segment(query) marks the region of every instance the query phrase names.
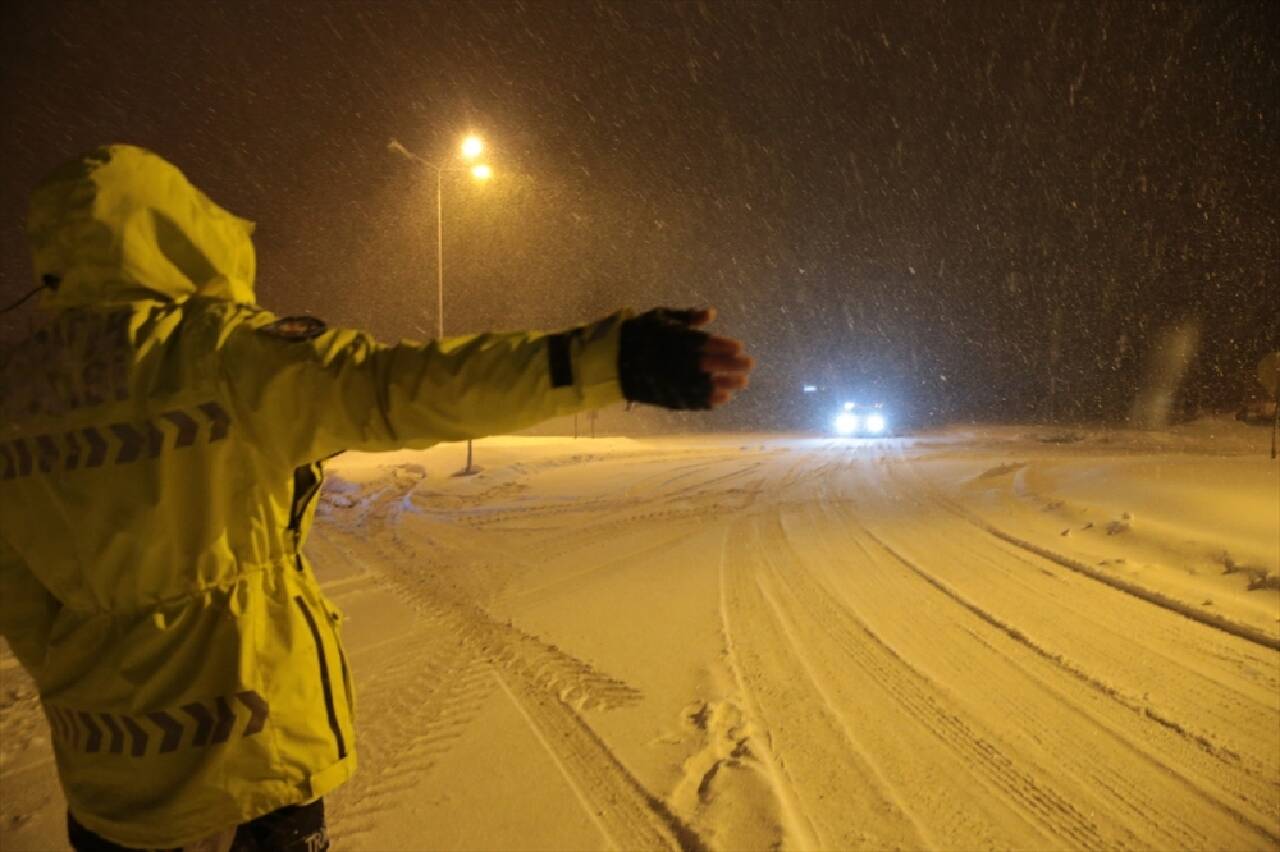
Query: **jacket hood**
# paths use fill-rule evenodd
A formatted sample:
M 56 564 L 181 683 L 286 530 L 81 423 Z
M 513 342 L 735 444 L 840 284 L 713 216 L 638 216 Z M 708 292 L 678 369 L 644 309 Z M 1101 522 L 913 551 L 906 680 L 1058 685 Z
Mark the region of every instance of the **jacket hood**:
M 41 292 L 41 306 L 47 310 L 146 299 L 182 300 L 196 295 L 252 304 L 254 297 L 255 253 L 250 237 L 254 224 L 225 211 L 192 185 L 178 168 L 150 151 L 130 145 L 103 146 L 68 162 L 50 173 L 31 194 L 26 230 L 38 284 L 55 279 L 60 283 Z

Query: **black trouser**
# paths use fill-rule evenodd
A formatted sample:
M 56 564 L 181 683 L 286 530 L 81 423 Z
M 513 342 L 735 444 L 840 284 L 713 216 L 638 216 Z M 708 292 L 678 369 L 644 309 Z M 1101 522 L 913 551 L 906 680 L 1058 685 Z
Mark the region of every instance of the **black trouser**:
M 329 845 L 325 825 L 323 799 L 306 805 L 285 807 L 240 825 L 237 829 L 231 847 L 231 852 L 327 852 Z M 113 843 L 93 833 L 82 825 L 68 811 L 68 838 L 75 852 L 125 852 L 126 848 Z

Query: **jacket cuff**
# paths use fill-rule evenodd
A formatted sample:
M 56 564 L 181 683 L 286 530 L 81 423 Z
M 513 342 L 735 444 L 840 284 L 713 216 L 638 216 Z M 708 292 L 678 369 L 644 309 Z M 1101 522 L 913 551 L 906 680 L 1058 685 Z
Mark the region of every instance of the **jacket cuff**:
M 575 369 L 575 383 L 581 410 L 601 408 L 623 400 L 619 379 L 618 364 L 622 322 L 630 316 L 630 311 L 622 311 L 595 323 L 582 327 L 580 333 L 572 336 L 573 361 Z

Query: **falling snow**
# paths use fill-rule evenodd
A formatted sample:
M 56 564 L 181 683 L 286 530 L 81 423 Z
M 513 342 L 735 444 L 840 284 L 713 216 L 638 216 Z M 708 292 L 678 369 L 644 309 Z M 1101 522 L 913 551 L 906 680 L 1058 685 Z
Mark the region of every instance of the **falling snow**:
M 0 5 L 0 305 L 32 288 L 23 224 L 27 194 L 60 161 L 107 142 L 153 148 L 227 209 L 257 222 L 258 298 L 265 307 L 396 338 L 575 325 L 623 307 L 712 305 L 759 362 L 748 392 L 710 415 L 610 408 L 510 435 L 466 445 L 332 459 L 307 551 L 323 589 L 347 614 L 341 628 L 359 691 L 360 774 L 327 797 L 330 834 L 342 849 L 462 848 L 787 849 L 1275 849 L 1280 838 L 1280 473 L 1263 391 L 1259 360 L 1280 346 L 1280 4 L 1273 0 L 848 0 L 787 2 L 624 0 L 247 0 L 104 3 L 10 0 Z M 0 641 L 0 848 L 59 848 L 67 828 L 49 728 L 35 683 Z M 467 133 L 483 135 L 491 180 L 472 181 L 457 152 Z M 38 314 L 29 305 L 0 316 L 0 345 L 25 336 Z M 890 417 L 874 439 L 814 436 L 838 418 L 853 429 Z
M 484 131 L 497 177 L 481 187 L 456 174 L 444 182 L 447 332 L 567 325 L 624 305 L 713 303 L 761 361 L 752 392 L 710 425 L 793 427 L 792 402 L 804 381 L 877 389 L 922 423 L 957 418 L 1112 420 L 1125 418 L 1169 326 L 1195 327 L 1198 338 L 1174 414 L 1233 408 L 1252 391 L 1252 368 L 1277 338 L 1279 16 L 1273 3 L 998 2 L 739 4 L 691 3 L 184 3 L 156 10 L 75 4 L 7 3 L 3 13 L 6 134 L 0 176 L 8 225 L 0 233 L 0 291 L 16 298 L 30 280 L 20 225 L 25 195 L 40 175 L 67 156 L 103 142 L 134 141 L 173 159 L 224 205 L 258 222 L 262 303 L 372 330 L 386 339 L 427 337 L 436 328 L 433 180 L 386 148 L 391 137 L 430 158 L 448 159 L 463 131 Z M 25 328 L 25 318 L 9 316 L 0 329 L 9 337 Z

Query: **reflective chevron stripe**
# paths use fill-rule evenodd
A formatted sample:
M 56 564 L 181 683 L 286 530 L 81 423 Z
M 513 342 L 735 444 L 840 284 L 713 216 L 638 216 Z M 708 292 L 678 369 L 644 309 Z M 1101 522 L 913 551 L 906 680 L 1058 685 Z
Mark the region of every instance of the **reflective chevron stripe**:
M 46 706 L 47 715 L 53 735 L 56 740 L 63 741 L 67 740 L 69 736 L 65 726 L 65 721 L 62 717 L 60 712 L 55 708 Z
M 76 748 L 79 748 L 79 730 L 75 723 L 70 711 L 58 709 L 56 714 L 60 720 L 65 733 L 66 741 Z
M 215 402 L 207 402 L 198 406 L 201 412 L 205 414 L 211 422 L 210 442 L 221 440 L 227 436 L 230 425 L 230 420 L 229 416 L 222 407 Z
M 203 746 L 208 743 L 213 723 L 213 717 L 209 710 L 203 705 L 197 702 L 182 706 L 182 710 L 194 719 L 197 725 L 192 743 L 197 746 Z
M 230 737 L 236 718 L 226 697 L 219 696 L 215 700 L 217 719 L 216 724 L 211 734 L 210 743 L 215 744 L 226 742 Z
M 89 455 L 85 466 L 91 468 L 101 466 L 106 458 L 107 442 L 96 429 L 89 428 L 81 431 L 89 446 Z
M 25 442 L 21 439 L 16 439 L 13 443 L 14 448 L 18 462 L 17 467 L 18 476 L 27 476 L 31 474 L 32 470 L 32 458 L 29 450 Z
M 87 737 L 85 745 L 85 750 L 90 753 L 99 751 L 102 739 L 102 733 L 93 720 L 92 716 L 88 712 L 80 711 L 75 714 L 83 724 L 87 732 Z
M 179 429 L 174 445 L 175 449 L 185 447 L 194 443 L 198 429 L 198 425 L 195 419 L 185 412 L 178 410 L 166 412 L 161 416 L 174 424 Z
M 174 717 L 163 711 L 156 711 L 147 714 L 147 718 L 151 720 L 163 732 L 163 738 L 159 750 L 162 754 L 176 750 L 181 740 L 184 727 Z
M 148 736 L 145 730 L 139 726 L 137 722 L 131 717 L 122 715 L 120 718 L 123 725 L 130 735 L 131 745 L 130 755 L 136 757 L 140 757 L 145 755 L 148 741 Z
M 59 469 L 66 471 L 101 467 L 110 460 L 115 464 L 132 464 L 144 459 L 156 459 L 167 446 L 175 451 L 198 443 L 202 425 L 206 426 L 207 444 L 227 438 L 231 425 L 230 416 L 217 402 L 205 402 L 188 411 L 170 410 L 153 419 L 137 422 L 116 422 L 103 427 L 92 426 L 66 433 L 61 443 L 52 433 L 25 439 L 19 438 L 0 445 L 0 480 L 31 476 L 35 472 L 49 474 Z M 112 458 L 110 451 L 114 445 L 115 451 Z
M 76 438 L 76 432 L 68 432 L 65 436 L 65 442 L 67 447 L 67 451 L 64 457 L 64 465 L 66 470 L 73 470 L 78 467 L 80 458 L 80 445 Z
M 112 754 L 120 754 L 123 749 L 124 738 L 122 729 L 110 714 L 103 713 L 98 715 L 102 720 L 110 735 L 110 739 L 108 749 Z
M 258 693 L 252 691 L 238 692 L 236 696 L 251 712 L 251 718 L 244 731 L 244 737 L 251 736 L 260 732 L 265 725 L 269 714 L 269 707 L 267 703 Z
M 147 458 L 156 458 L 163 447 L 164 433 L 147 421 L 140 424 L 120 423 L 111 424 L 110 429 L 120 441 L 121 446 L 115 463 L 130 463 L 140 459 L 145 449 Z
M 111 425 L 110 429 L 120 441 L 120 447 L 115 460 L 117 464 L 133 462 L 141 455 L 142 436 L 132 425 L 125 423 L 117 423 Z
M 187 703 L 176 710 L 155 710 L 139 716 L 77 710 L 46 704 L 45 709 L 54 740 L 63 746 L 78 751 L 135 757 L 173 752 L 182 747 L 204 747 L 226 743 L 236 732 L 238 722 L 243 721 L 239 736 L 243 738 L 256 735 L 264 729 L 269 715 L 269 704 L 257 691 L 242 691 L 231 695 Z
M 59 453 L 52 436 L 47 434 L 35 437 L 37 465 L 41 472 L 47 473 L 51 472 L 59 457 Z

